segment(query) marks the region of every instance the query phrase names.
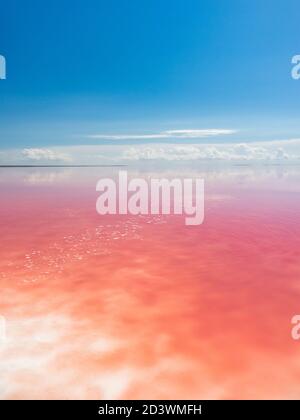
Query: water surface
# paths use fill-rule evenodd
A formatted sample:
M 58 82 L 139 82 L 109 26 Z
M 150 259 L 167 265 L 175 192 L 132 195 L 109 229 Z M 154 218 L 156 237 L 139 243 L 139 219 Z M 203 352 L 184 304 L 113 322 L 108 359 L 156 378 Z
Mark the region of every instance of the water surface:
M 183 166 L 175 169 L 128 168 L 130 176 L 155 177 L 204 177 L 206 186 L 205 220 L 203 225 L 186 227 L 182 216 L 99 216 L 96 212 L 96 182 L 100 177 L 117 176 L 119 168 L 0 168 L 0 220 L 1 238 L 0 261 L 0 315 L 6 319 L 6 339 L 0 342 L 0 399 L 67 398 L 124 399 L 169 398 L 298 398 L 300 377 L 300 342 L 291 339 L 291 317 L 300 313 L 300 171 L 298 167 L 255 167 L 241 166 L 187 169 Z

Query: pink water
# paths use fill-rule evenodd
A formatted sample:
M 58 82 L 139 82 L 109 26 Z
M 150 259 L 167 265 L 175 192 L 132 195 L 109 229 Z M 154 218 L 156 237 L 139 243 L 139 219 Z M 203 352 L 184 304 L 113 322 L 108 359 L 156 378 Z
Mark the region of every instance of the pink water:
M 1 238 L 0 261 L 0 315 L 5 321 L 6 334 L 0 343 L 0 399 L 73 398 L 115 399 L 222 398 L 298 398 L 300 378 L 300 343 L 291 338 L 291 317 L 300 312 L 300 170 L 291 167 L 282 171 L 276 168 L 263 169 L 237 167 L 229 169 L 181 171 L 182 176 L 198 176 L 206 180 L 205 222 L 202 226 L 186 227 L 182 216 L 99 216 L 96 212 L 96 181 L 102 176 L 116 175 L 118 169 L 1 169 L 0 193 L 1 197 L 0 218 Z M 172 176 L 172 171 L 145 171 L 141 176 Z

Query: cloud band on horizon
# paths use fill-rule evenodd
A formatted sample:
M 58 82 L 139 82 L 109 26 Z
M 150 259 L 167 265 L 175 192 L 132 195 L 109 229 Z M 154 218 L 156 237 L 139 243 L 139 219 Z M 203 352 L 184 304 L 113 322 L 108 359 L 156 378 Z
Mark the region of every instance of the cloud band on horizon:
M 178 144 L 168 145 L 158 142 L 153 142 L 149 144 L 137 144 L 129 146 L 125 144 L 110 144 L 57 146 L 53 147 L 41 148 L 11 149 L 0 151 L 0 163 L 5 164 L 23 164 L 27 162 L 34 164 L 71 164 L 126 164 L 139 161 L 164 161 L 168 162 L 175 161 L 205 161 L 210 162 L 215 161 L 240 162 L 293 162 L 298 164 L 300 159 L 300 138 L 287 139 L 257 142 L 216 144 L 216 143 L 209 142 L 198 144 Z

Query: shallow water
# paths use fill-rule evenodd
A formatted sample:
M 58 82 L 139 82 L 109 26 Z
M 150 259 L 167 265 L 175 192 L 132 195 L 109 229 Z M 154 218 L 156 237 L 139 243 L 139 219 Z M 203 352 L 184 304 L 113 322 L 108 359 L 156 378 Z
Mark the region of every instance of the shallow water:
M 119 168 L 0 168 L 0 225 L 1 229 L 0 274 L 1 293 L 0 314 L 5 333 L 0 342 L 0 399 L 67 398 L 125 399 L 210 398 L 298 398 L 300 375 L 300 342 L 291 338 L 291 318 L 300 312 L 300 169 L 296 167 L 257 167 L 237 166 L 222 168 L 186 168 L 181 166 L 172 169 L 154 168 L 127 168 L 131 176 L 154 177 L 199 177 L 205 179 L 205 220 L 201 226 L 186 227 L 182 216 L 99 216 L 96 212 L 96 182 L 100 177 L 117 176 Z

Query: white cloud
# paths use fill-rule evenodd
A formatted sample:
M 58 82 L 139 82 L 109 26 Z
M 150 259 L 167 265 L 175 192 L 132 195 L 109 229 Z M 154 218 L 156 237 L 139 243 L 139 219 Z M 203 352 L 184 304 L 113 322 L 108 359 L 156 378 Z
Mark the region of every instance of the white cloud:
M 282 147 L 273 148 L 275 147 L 262 146 L 258 144 L 246 144 L 217 145 L 197 145 L 171 146 L 162 145 L 156 146 L 154 145 L 142 147 L 131 147 L 124 151 L 123 156 L 123 160 L 165 160 L 169 161 L 192 160 L 215 160 L 238 161 L 269 161 L 280 160 L 299 159 L 299 156 L 287 153 Z
M 137 140 L 166 139 L 170 138 L 171 139 L 179 138 L 186 139 L 194 138 L 192 139 L 212 137 L 222 135 L 235 134 L 238 130 L 222 129 L 195 129 L 197 130 L 189 129 L 183 130 L 168 130 L 157 133 L 151 134 L 143 134 L 139 135 L 133 134 L 118 134 L 114 135 L 106 134 L 100 134 L 90 135 L 86 137 L 93 139 L 118 140 L 130 140 L 128 139 Z
M 62 161 L 66 162 L 71 160 L 69 156 L 63 153 L 55 151 L 55 150 L 43 148 L 26 148 L 28 149 L 23 149 L 22 154 L 23 158 L 34 161 Z
M 171 137 L 190 138 L 202 138 L 221 135 L 235 134 L 238 130 L 220 129 L 203 129 L 201 130 L 171 130 L 165 131 L 166 134 Z

